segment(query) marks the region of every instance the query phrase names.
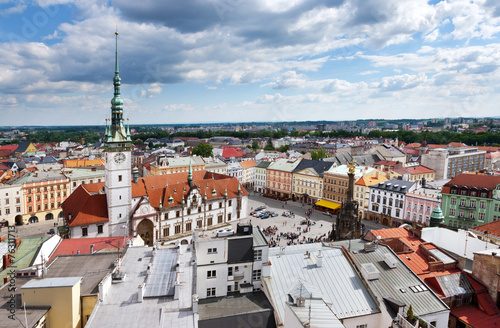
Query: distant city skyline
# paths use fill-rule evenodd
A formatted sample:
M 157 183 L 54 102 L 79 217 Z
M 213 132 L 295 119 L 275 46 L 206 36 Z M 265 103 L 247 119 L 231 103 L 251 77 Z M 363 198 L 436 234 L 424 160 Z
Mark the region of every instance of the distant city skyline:
M 495 1 L 353 0 L 323 1 L 255 1 L 229 0 L 143 1 L 7 0 L 0 3 L 0 56 L 0 109 L 3 115 L 2 126 L 57 125 L 103 125 L 110 114 L 114 71 L 114 31 L 118 25 L 120 71 L 125 118 L 132 124 L 179 124 L 303 121 L 353 121 L 359 119 L 422 119 L 452 117 L 498 117 L 500 49 L 500 3 Z

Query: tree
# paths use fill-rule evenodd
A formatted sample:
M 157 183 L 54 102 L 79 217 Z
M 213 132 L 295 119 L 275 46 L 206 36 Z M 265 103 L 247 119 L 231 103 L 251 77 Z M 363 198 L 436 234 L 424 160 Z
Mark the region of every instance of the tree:
M 273 150 L 275 149 L 272 143 L 272 138 L 269 138 L 267 143 L 264 149 L 265 150 Z
M 290 147 L 289 145 L 283 145 L 281 146 L 280 146 L 278 150 L 283 153 L 288 151 Z
M 314 160 L 319 160 L 327 157 L 327 155 L 324 149 L 323 148 L 319 148 L 317 151 L 313 150 L 309 153 L 311 153 L 311 159 Z
M 251 143 L 253 144 L 249 147 L 254 151 L 255 151 L 259 148 L 259 144 L 257 140 L 255 140 Z
M 213 146 L 208 144 L 202 143 L 199 144 L 193 148 L 191 153 L 194 155 L 197 155 L 203 157 L 213 157 Z

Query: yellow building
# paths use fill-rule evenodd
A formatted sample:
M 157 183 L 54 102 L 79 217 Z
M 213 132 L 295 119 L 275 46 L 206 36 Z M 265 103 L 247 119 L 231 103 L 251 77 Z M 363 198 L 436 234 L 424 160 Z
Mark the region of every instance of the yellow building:
M 202 158 L 198 156 L 188 157 L 184 157 L 170 158 L 160 155 L 155 162 L 150 164 L 150 168 L 147 172 L 147 176 L 155 176 L 175 173 L 188 172 L 190 163 L 193 171 L 201 171 L 205 170 L 205 163 Z
M 355 190 L 354 195 L 354 199 L 359 203 L 358 209 L 359 213 L 358 214 L 362 219 L 366 219 L 365 213 L 368 209 L 369 203 L 370 186 L 372 186 L 381 182 L 384 182 L 388 180 L 383 174 L 379 173 L 374 175 L 365 177 L 361 177 L 355 184 L 354 188 Z
M 21 287 L 22 300 L 26 307 L 39 307 L 50 306 L 47 316 L 47 327 L 56 328 L 81 328 L 80 301 L 80 292 L 82 277 L 65 277 L 63 278 L 55 278 L 33 279 Z

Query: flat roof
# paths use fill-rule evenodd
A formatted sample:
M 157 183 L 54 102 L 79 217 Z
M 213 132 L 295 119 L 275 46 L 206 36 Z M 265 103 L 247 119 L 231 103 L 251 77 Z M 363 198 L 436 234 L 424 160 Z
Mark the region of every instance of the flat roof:
M 59 277 L 57 278 L 32 279 L 25 284 L 25 285 L 20 288 L 22 289 L 45 288 L 71 287 L 72 287 L 82 280 L 84 277 Z
M 234 316 L 249 313 L 256 313 L 264 311 L 272 311 L 272 306 L 263 292 L 253 292 L 251 293 L 246 293 L 242 294 L 238 293 L 231 293 L 226 297 L 220 297 L 203 299 L 199 300 L 199 320 L 206 320 L 230 316 Z
M 267 246 L 268 244 L 268 243 L 259 226 L 253 226 L 253 234 L 252 232 L 253 238 L 253 246 Z
M 156 250 L 151 267 L 151 271 L 147 276 L 144 297 L 173 296 L 175 291 L 174 286 L 176 275 L 176 266 L 178 258 L 177 249 L 168 248 L 166 249 L 160 249 Z
M 98 286 L 102 279 L 114 269 L 114 262 L 117 258 L 117 253 L 101 254 L 96 254 L 96 253 L 92 255 L 58 256 L 49 266 L 46 277 L 50 278 L 63 277 L 79 276 L 83 277 L 81 285 L 81 295 L 92 295 L 98 293 Z
M 269 249 L 269 259 L 272 265 L 270 276 L 263 278 L 263 283 L 268 290 L 273 305 L 281 321 L 283 321 L 285 308 L 289 293 L 297 283 L 299 279 L 321 292 L 323 300 L 330 305 L 331 310 L 340 320 L 348 318 L 379 313 L 380 309 L 348 260 L 341 247 L 326 247 L 319 243 L 287 246 L 283 251 L 279 248 Z M 316 266 L 316 256 L 321 249 L 323 257 L 321 268 Z M 310 257 L 306 255 L 306 251 L 310 253 Z
M 332 311 L 324 301 L 320 299 L 305 299 L 305 303 L 304 307 L 299 307 L 295 304 L 287 303 L 287 305 L 292 311 L 303 325 L 309 323 L 309 327 L 320 328 L 343 328 L 345 327 L 335 315 Z

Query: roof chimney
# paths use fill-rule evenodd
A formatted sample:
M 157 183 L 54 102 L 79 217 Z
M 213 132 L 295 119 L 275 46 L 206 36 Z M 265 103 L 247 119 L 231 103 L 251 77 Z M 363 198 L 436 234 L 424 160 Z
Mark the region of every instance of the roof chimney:
M 316 265 L 318 268 L 322 267 L 323 254 L 322 256 L 321 250 L 319 250 L 317 255 L 315 256 L 317 257 L 316 261 Z

